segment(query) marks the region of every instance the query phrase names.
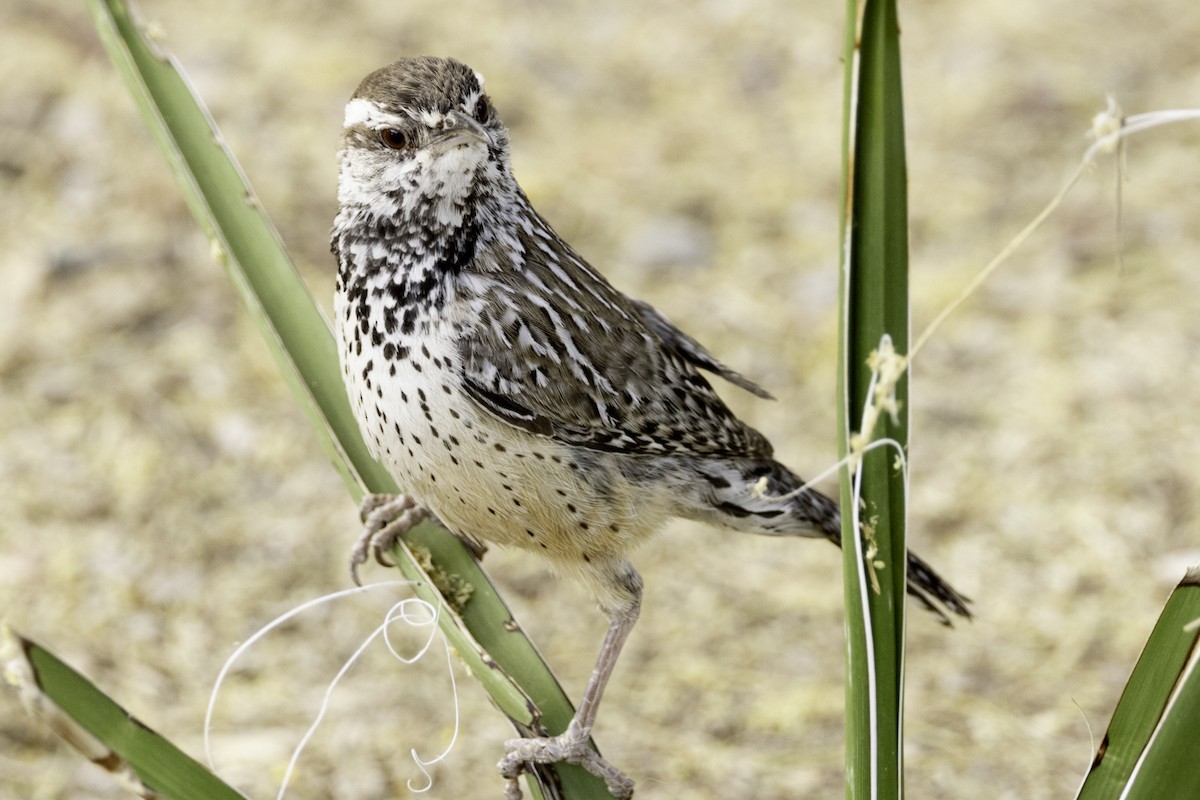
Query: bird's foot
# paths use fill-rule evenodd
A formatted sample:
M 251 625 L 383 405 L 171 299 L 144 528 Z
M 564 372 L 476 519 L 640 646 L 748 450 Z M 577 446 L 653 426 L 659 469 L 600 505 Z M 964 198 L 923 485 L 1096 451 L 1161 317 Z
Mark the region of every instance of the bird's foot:
M 504 743 L 508 754 L 498 763 L 499 771 L 506 780 L 505 800 L 521 800 L 521 791 L 518 781 L 521 774 L 534 764 L 547 764 L 561 762 L 577 764 L 604 781 L 610 793 L 619 800 L 627 800 L 633 796 L 634 782 L 628 776 L 601 757 L 591 746 L 589 740 L 589 731 L 581 728 L 573 720 L 563 734 L 553 737 L 511 739 Z
M 372 551 L 377 562 L 386 567 L 395 566 L 385 557 L 386 553 L 402 535 L 413 528 L 428 516 L 427 510 L 417 504 L 415 500 L 405 495 L 377 494 L 367 494 L 361 503 L 359 511 L 364 527 L 362 533 L 352 550 L 349 565 L 352 578 L 356 585 L 362 585 L 358 575 L 358 567 L 365 563 Z

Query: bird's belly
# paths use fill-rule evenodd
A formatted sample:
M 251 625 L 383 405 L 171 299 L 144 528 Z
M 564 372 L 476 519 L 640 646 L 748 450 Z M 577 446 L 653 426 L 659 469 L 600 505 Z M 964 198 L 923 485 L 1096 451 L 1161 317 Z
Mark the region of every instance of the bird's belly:
M 344 370 L 350 399 L 368 446 L 402 487 L 456 533 L 498 544 L 537 551 L 557 561 L 573 562 L 621 556 L 660 526 L 668 512 L 643 498 L 644 490 L 628 481 L 610 461 L 613 455 L 574 451 L 551 438 L 537 435 L 500 421 L 476 404 L 460 385 L 453 346 L 434 338 L 412 339 L 396 349 L 365 347 L 359 356 L 343 348 Z M 405 358 L 386 357 L 403 351 Z

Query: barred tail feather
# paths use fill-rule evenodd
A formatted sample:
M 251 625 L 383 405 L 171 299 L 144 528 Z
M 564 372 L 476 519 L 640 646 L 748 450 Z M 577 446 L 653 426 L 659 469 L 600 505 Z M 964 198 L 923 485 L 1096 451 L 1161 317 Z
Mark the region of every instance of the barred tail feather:
M 970 599 L 956 590 L 937 574 L 927 563 L 910 551 L 907 558 L 907 592 L 916 599 L 927 610 L 936 615 L 943 624 L 949 626 L 953 623 L 942 607 L 968 620 L 973 617 L 969 607 Z
M 787 536 L 823 536 L 841 547 L 841 525 L 838 504 L 815 489 L 799 490 L 805 483 L 784 465 L 774 461 L 730 463 L 721 474 L 702 474 L 709 486 L 708 513 L 690 515 L 736 529 L 764 535 Z M 970 620 L 969 598 L 958 592 L 943 579 L 921 558 L 909 551 L 907 565 L 907 591 L 923 608 L 937 616 L 944 625 L 951 625 L 951 618 L 947 611 Z

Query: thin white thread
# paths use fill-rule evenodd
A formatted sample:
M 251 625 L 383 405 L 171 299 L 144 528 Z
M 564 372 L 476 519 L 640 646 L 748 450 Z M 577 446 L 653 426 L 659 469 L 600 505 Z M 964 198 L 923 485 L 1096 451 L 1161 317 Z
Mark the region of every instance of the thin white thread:
M 848 466 L 852 473 L 851 511 L 852 537 L 859 591 L 859 600 L 865 624 L 863 639 L 867 672 L 868 721 L 870 730 L 877 730 L 878 716 L 876 663 L 873 638 L 869 632 L 872 626 L 868 592 L 868 579 L 863 547 L 862 524 L 860 512 L 862 487 L 861 442 L 850 452 L 857 458 Z M 878 796 L 878 738 L 872 735 L 868 741 L 870 770 L 869 789 L 872 800 Z M 873 399 L 879 376 L 879 371 L 876 367 L 872 372 L 864 404 L 863 415 L 864 420 L 873 405 Z
M 438 625 L 441 609 L 441 597 L 437 607 L 422 598 L 407 598 L 396 603 L 389 609 L 382 622 L 358 647 L 342 666 L 326 688 L 320 707 L 312 723 L 294 749 L 275 799 L 283 800 L 292 775 L 303 751 L 325 717 L 335 689 L 343 677 L 381 633 L 390 654 L 404 664 L 414 664 L 427 653 L 439 631 Z M 417 581 L 386 581 L 332 593 L 307 601 L 276 618 L 258 630 L 229 656 L 219 673 L 214 685 L 206 712 L 203 732 L 205 756 L 209 767 L 216 771 L 211 745 L 212 720 L 221 687 L 236 660 L 254 644 L 283 623 L 318 605 L 370 590 L 392 586 L 417 586 Z M 445 760 L 456 743 L 460 726 L 460 707 L 450 645 L 443 634 L 442 638 L 446 656 L 454 706 L 454 726 L 450 741 L 443 751 L 429 760 L 421 759 L 415 748 L 409 751 L 426 784 L 417 788 L 410 779 L 407 784 L 410 791 L 421 794 L 433 787 L 433 779 L 427 767 Z M 390 638 L 390 626 L 395 622 L 402 622 L 413 628 L 429 627 L 429 637 L 413 656 L 407 657 L 400 653 Z
M 1090 748 L 1087 754 L 1087 760 L 1088 768 L 1083 771 L 1083 777 L 1077 790 L 1076 795 L 1079 793 L 1091 772 L 1091 767 L 1094 763 L 1097 750 L 1095 732 L 1085 711 L 1078 701 L 1072 697 L 1071 702 L 1076 707 L 1084 721 L 1086 729 L 1089 734 Z
M 438 630 L 436 626 L 440 615 L 441 599 L 439 594 L 439 606 L 435 609 L 427 601 L 421 601 L 418 607 L 430 613 L 426 620 L 418 620 L 408 612 L 408 606 L 398 604 L 390 609 L 382 627 L 385 644 L 394 657 L 406 664 L 412 664 L 422 658 L 432 644 L 434 636 Z M 411 792 L 424 793 L 433 787 L 433 779 L 426 767 L 444 761 L 456 743 L 460 728 L 460 709 L 451 648 L 444 634 L 442 640 L 446 656 L 454 704 L 454 726 L 450 741 L 442 752 L 430 760 L 423 760 L 414 749 L 409 750 L 415 764 L 426 779 L 426 784 L 420 788 L 414 787 L 411 779 L 405 783 Z M 397 610 L 403 611 L 402 620 L 414 628 L 429 626 L 431 630 L 430 637 L 416 655 L 407 659 L 396 650 L 390 638 L 389 627 Z
M 858 576 L 859 600 L 867 629 L 871 627 L 868 586 L 876 584 L 867 573 L 867 564 L 863 547 L 862 522 L 860 513 L 862 489 L 862 455 L 878 447 L 891 447 L 895 449 L 902 473 L 906 513 L 909 506 L 910 484 L 906 456 L 899 441 L 891 437 L 864 441 L 861 433 L 850 452 L 840 463 L 848 463 L 852 476 L 851 515 L 853 548 Z M 890 362 L 886 354 L 892 354 L 890 336 L 883 334 L 876 353 L 886 355 L 874 361 L 862 412 L 863 428 L 872 431 L 881 410 L 894 411 L 894 400 L 886 397 L 877 402 L 876 395 L 884 372 L 889 373 L 882 378 L 886 394 L 891 394 L 906 365 L 897 373 L 895 369 L 888 369 Z M 867 671 L 868 718 L 871 730 L 875 730 L 878 724 L 877 683 L 873 638 L 868 634 L 863 636 Z M 877 797 L 879 776 L 877 738 L 870 736 L 868 745 L 870 769 L 869 790 L 871 799 Z M 898 734 L 902 735 L 903 719 L 903 694 L 901 694 Z M 901 581 L 906 581 L 907 564 L 899 566 Z M 902 686 L 904 677 L 902 663 L 900 680 Z M 906 631 L 902 628 L 900 635 L 903 642 Z
M 851 498 L 851 508 L 852 528 L 855 534 L 851 536 L 859 579 L 859 599 L 867 629 L 863 635 L 867 673 L 867 685 L 872 688 L 867 693 L 869 730 L 877 730 L 878 709 L 875 688 L 877 684 L 873 639 L 869 632 L 871 625 L 869 599 L 867 595 L 868 587 L 861 531 L 860 507 L 862 471 L 855 466 L 853 470 L 853 486 Z M 878 758 L 877 737 L 871 736 L 869 740 L 870 786 L 870 798 L 876 798 L 878 791 Z
M 272 630 L 301 613 L 326 602 L 336 600 L 350 595 L 367 591 L 373 586 L 388 585 L 409 585 L 404 581 L 390 581 L 383 584 L 373 584 L 344 590 L 309 600 L 281 615 L 262 627 L 236 649 L 228 658 L 216 678 L 205 715 L 203 731 L 205 759 L 210 769 L 217 771 L 211 748 L 211 723 L 221 686 L 236 660 L 250 647 Z
M 1133 134 L 1171 123 L 1200 120 L 1200 109 L 1180 109 L 1151 112 L 1121 118 L 1115 101 L 1110 98 L 1108 107 L 1094 118 L 1091 134 L 1096 140 L 1085 152 L 1079 164 L 1060 190 L 1051 200 L 968 284 L 959 297 L 946 306 L 924 330 L 908 354 L 909 363 L 946 319 L 982 285 L 1045 221 L 1061 204 L 1065 198 L 1092 165 L 1098 154 L 1112 152 L 1116 145 Z

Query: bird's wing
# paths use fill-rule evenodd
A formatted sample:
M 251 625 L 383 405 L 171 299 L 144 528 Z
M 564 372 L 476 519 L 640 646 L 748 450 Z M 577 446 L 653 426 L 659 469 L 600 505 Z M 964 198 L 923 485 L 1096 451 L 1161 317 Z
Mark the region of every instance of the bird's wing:
M 555 237 L 556 248 L 538 248 L 535 242 L 526 243 L 524 268 L 493 269 L 474 275 L 470 319 L 466 321 L 459 347 L 464 385 L 473 398 L 500 420 L 584 448 L 640 454 L 687 453 L 702 456 L 767 457 L 772 447 L 762 435 L 736 418 L 696 368 L 700 366 L 737 378 L 738 384 L 758 388 L 717 362 L 703 347 L 681 332 L 653 308 L 621 294 Z
M 659 311 L 647 302 L 629 298 L 645 323 L 673 350 L 691 364 L 714 373 L 745 390 L 764 399 L 775 399 L 769 392 L 756 383 L 717 360 L 706 348 L 689 335 L 678 328 Z

